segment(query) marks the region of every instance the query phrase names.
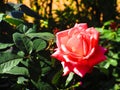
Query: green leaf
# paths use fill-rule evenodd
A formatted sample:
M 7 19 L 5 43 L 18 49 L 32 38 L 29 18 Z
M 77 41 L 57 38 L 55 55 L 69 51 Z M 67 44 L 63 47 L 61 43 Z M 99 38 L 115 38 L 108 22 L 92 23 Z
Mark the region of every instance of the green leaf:
M 82 82 L 78 82 L 71 87 L 78 87 L 83 84 L 82 83 Z
M 17 26 L 21 24 L 24 24 L 24 21 L 20 19 L 14 18 L 4 18 L 3 20 L 10 24 L 16 25 Z
M 109 74 L 109 70 L 106 68 L 103 67 L 99 68 L 101 72 L 102 72 L 107 75 Z
M 117 66 L 118 64 L 116 60 L 114 59 L 109 59 L 109 63 L 113 66 Z
M 20 59 L 23 58 L 19 56 L 10 52 L 3 52 L 1 53 L 0 54 L 0 64 L 3 64 L 9 61 L 16 60 L 16 59 Z
M 116 32 L 109 30 L 101 28 L 97 28 L 95 29 L 99 31 L 101 36 L 100 37 L 100 38 L 110 40 L 115 41 L 117 34 Z
M 115 41 L 120 42 L 120 37 L 116 37 Z
M 44 32 L 40 33 L 28 33 L 27 36 L 31 38 L 33 38 L 37 37 L 48 41 L 52 39 L 54 40 L 55 36 L 52 34 L 48 32 Z
M 120 90 L 120 84 L 115 84 L 114 86 L 114 90 Z
M 75 73 L 71 72 L 68 77 L 67 77 L 65 86 L 66 86 L 70 83 L 73 78 L 74 74 Z
M 7 73 L 15 75 L 25 75 L 29 76 L 29 73 L 27 68 L 23 67 L 14 66 L 16 67 L 14 67 L 5 73 Z
M 0 73 L 8 73 L 8 71 L 9 71 L 15 66 L 19 64 L 19 62 L 23 59 L 14 59 L 14 60 L 6 62 L 7 63 L 0 64 Z
M 61 75 L 62 77 L 62 71 L 63 73 L 62 68 L 61 70 L 57 72 L 54 76 L 52 80 L 52 84 L 57 84 L 59 82 Z
M 104 26 L 110 25 L 113 21 L 114 23 L 114 20 L 110 20 L 106 22 L 105 21 Z
M 30 54 L 32 52 L 33 44 L 31 40 L 29 39 L 31 38 L 29 38 L 23 34 L 18 33 L 14 33 L 13 36 L 13 40 L 17 47 L 21 50 Z
M 38 90 L 54 90 L 49 84 L 45 82 L 39 81 L 37 83 L 32 80 L 32 83 L 36 86 Z
M 4 16 L 6 15 L 2 13 L 0 15 L 0 23 L 2 21 Z
M 27 59 L 26 60 L 22 60 L 21 63 L 22 64 L 26 67 L 29 67 L 29 61 L 31 60 Z
M 40 90 L 53 90 L 53 89 L 49 84 L 44 82 L 40 82 L 39 84 L 38 82 L 37 88 Z
M 100 34 L 103 34 L 112 33 L 113 31 L 103 28 L 96 27 L 96 30 L 100 32 Z
M 22 51 L 18 51 L 17 55 L 22 56 L 20 57 L 24 57 L 25 53 Z
M 20 84 L 24 85 L 26 81 L 27 83 L 28 81 L 29 80 L 23 77 L 18 77 L 17 83 Z
M 33 27 L 28 29 L 28 32 L 27 30 L 26 34 L 29 33 L 35 33 L 37 29 L 36 25 L 33 25 Z
M 110 62 L 109 64 L 107 59 L 106 61 L 102 62 L 99 64 L 101 68 L 103 68 L 108 69 L 110 65 Z
M 51 62 L 45 57 L 41 55 L 40 54 L 39 59 L 41 59 L 40 65 L 41 65 L 42 68 L 46 63 L 46 65 L 51 66 Z M 42 63 L 43 63 L 43 64 L 42 65 Z
M 33 49 L 37 52 L 41 50 L 45 49 L 45 48 L 47 45 L 45 41 L 41 39 L 35 39 L 33 42 Z
M 41 70 L 42 72 L 42 76 L 45 76 L 48 72 L 49 71 L 52 69 L 48 66 L 45 66 L 47 67 L 43 67 Z
M 14 66 L 18 65 L 21 60 L 22 62 L 22 58 L 16 55 L 9 52 L 5 52 L 7 53 L 0 53 L 0 73 L 5 73 L 12 69 Z
M 0 43 L 0 49 L 4 49 L 8 47 L 10 47 L 14 44 L 8 43 Z
M 22 33 L 23 33 L 27 32 L 28 28 L 26 25 L 22 24 L 21 24 L 17 26 L 17 29 Z
M 51 70 L 51 62 L 46 58 L 41 55 L 38 56 L 38 57 L 40 60 L 41 71 L 41 75 L 44 76 Z
M 29 33 L 34 33 L 35 32 L 34 28 L 29 28 L 26 33 L 26 34 Z

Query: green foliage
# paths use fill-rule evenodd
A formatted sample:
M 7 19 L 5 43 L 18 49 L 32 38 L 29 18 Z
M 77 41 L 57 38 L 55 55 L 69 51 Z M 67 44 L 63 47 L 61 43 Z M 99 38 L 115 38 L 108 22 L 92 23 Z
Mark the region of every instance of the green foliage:
M 116 15 L 115 6 L 115 0 L 110 0 L 109 2 L 106 0 L 95 0 L 91 1 L 87 0 L 82 0 L 79 3 L 78 0 L 72 1 L 70 2 L 70 6 L 64 5 L 66 9 L 62 10 L 55 10 L 56 18 L 52 13 L 51 8 L 52 2 L 48 5 L 48 0 L 46 1 L 43 0 L 44 3 L 47 3 L 46 7 L 42 7 L 46 9 L 49 7 L 50 11 L 44 11 L 44 14 L 38 14 L 39 10 L 39 3 L 36 2 L 36 11 L 34 11 L 25 5 L 23 4 L 19 4 L 5 3 L 1 0 L 0 3 L 0 60 L 0 90 L 6 89 L 15 90 L 72 90 L 119 90 L 120 88 L 120 50 L 119 45 L 120 47 L 120 26 L 119 21 L 114 18 L 120 16 Z M 106 56 L 107 60 L 94 67 L 92 71 L 83 78 L 81 78 L 71 72 L 68 76 L 62 76 L 63 72 L 62 71 L 60 62 L 54 59 L 50 55 L 54 52 L 55 44 L 55 35 L 51 34 L 54 33 L 54 28 L 58 28 L 59 30 L 63 30 L 71 27 L 77 22 L 87 22 L 89 26 L 95 26 L 100 33 L 100 41 L 99 39 L 100 44 L 107 49 Z M 24 15 L 34 18 L 33 23 L 29 23 Z M 75 9 L 71 7 L 74 2 L 76 3 Z M 110 24 L 115 23 L 113 28 Z M 100 20 L 101 17 L 104 20 Z
M 62 70 L 61 70 L 57 72 L 54 76 L 52 80 L 53 85 L 54 84 L 58 84 L 61 78 L 62 72 Z
M 38 83 L 33 82 L 35 86 L 36 86 L 38 90 L 53 90 L 53 89 L 48 83 L 42 82 L 36 82 Z
M 14 44 L 10 43 L 0 43 L 0 49 L 4 49 L 12 46 Z
M 48 41 L 54 39 L 54 35 L 50 33 L 46 32 L 42 32 L 40 33 L 31 33 L 27 34 L 28 37 L 33 38 L 37 37 Z
M 27 68 L 23 67 L 20 67 L 16 66 L 14 67 L 10 70 L 7 72 L 7 73 L 15 75 L 24 75 L 29 76 L 29 73 Z
M 9 72 L 12 68 L 19 64 L 19 63 L 22 59 L 19 57 L 13 54 L 9 53 L 1 53 L 0 56 L 1 57 L 0 60 L 0 73 L 5 73 Z
M 73 79 L 74 73 L 70 73 L 66 80 L 66 82 L 65 86 L 67 86 L 72 79 Z
M 0 23 L 3 19 L 4 15 L 2 12 L 0 15 Z
M 31 40 L 29 38 L 22 34 L 18 33 L 14 33 L 13 36 L 13 40 L 17 47 L 21 50 L 30 54 L 32 51 L 33 44 Z
M 15 26 L 22 24 L 20 23 L 24 23 L 24 21 L 20 19 L 13 18 L 9 18 L 5 17 L 7 18 L 2 19 L 8 23 L 15 25 L 17 25 Z
M 23 84 L 24 86 L 25 82 L 28 82 L 28 79 L 26 79 L 23 77 L 18 77 L 17 83 L 19 84 Z
M 29 27 L 28 25 L 24 25 L 23 22 L 15 21 L 19 19 L 10 18 L 12 19 L 5 19 L 4 17 L 3 21 L 4 20 L 11 25 L 15 26 L 16 30 L 12 35 L 12 40 L 14 41 L 10 41 L 13 43 L 0 43 L 0 51 L 1 49 L 0 56 L 0 74 L 2 74 L 1 78 L 3 78 L 5 73 L 6 74 L 8 75 L 5 77 L 9 78 L 9 75 L 12 75 L 11 80 L 15 77 L 16 80 L 13 82 L 16 83 L 18 85 L 23 85 L 25 86 L 27 82 L 28 83 L 33 86 L 22 87 L 22 88 L 26 89 L 28 88 L 30 89 L 35 88 L 39 90 L 43 89 L 47 90 L 48 88 L 52 90 L 53 90 L 53 87 L 49 85 L 49 83 L 44 80 L 45 76 L 50 74 L 51 68 L 50 54 L 48 50 L 46 50 L 47 46 L 48 48 L 48 49 L 52 46 L 48 45 L 50 40 L 54 40 L 54 35 L 48 32 L 37 32 L 36 27 L 34 24 L 33 27 Z M 10 87 L 13 88 L 18 88 L 20 87 L 15 85 L 14 87 Z M 50 55 L 47 55 L 48 54 Z M 44 55 L 46 56 L 43 56 Z
M 37 52 L 42 50 L 45 49 L 45 48 L 47 45 L 45 41 L 41 39 L 35 39 L 33 42 L 33 49 Z

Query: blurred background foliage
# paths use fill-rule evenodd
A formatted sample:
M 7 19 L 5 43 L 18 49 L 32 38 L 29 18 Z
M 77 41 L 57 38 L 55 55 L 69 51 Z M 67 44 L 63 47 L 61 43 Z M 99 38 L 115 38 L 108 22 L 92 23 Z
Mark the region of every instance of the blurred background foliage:
M 0 0 L 0 89 L 11 90 L 69 90 L 120 90 L 120 47 L 119 49 L 120 43 L 120 0 Z M 67 29 L 73 27 L 77 23 L 88 23 L 89 27 L 94 26 L 100 33 L 100 44 L 108 49 L 106 54 L 107 60 L 94 67 L 93 71 L 89 74 L 87 74 L 84 78 L 80 78 L 80 77 L 71 73 L 67 76 L 62 77 L 62 68 L 60 62 L 54 59 L 49 56 L 53 53 L 53 49 L 56 47 L 55 42 L 55 33 L 59 31 Z
M 31 9 L 36 12 L 36 13 L 40 15 L 38 17 L 34 15 L 26 16 L 27 14 L 31 14 L 26 10 L 28 9 L 23 7 L 25 6 L 23 6 L 20 8 L 15 8 L 19 10 L 21 9 L 21 11 L 25 12 L 24 17 L 28 22 L 40 22 L 38 23 L 42 22 L 40 16 L 43 18 L 48 20 L 51 27 L 61 27 L 66 28 L 67 25 L 67 28 L 74 25 L 74 23 L 79 22 L 87 22 L 89 25 L 94 26 L 99 26 L 103 25 L 104 22 L 110 20 L 119 20 L 120 18 L 119 14 L 120 10 L 120 0 L 91 0 L 93 1 L 87 0 L 1 0 L 1 2 L 4 1 L 6 3 L 10 2 L 16 4 L 20 3 L 24 4 Z M 1 7 L 1 11 L 5 11 L 3 12 L 10 11 L 6 9 L 7 7 L 8 6 L 4 7 L 2 4 Z M 32 16 L 34 17 L 29 17 Z M 10 9 L 9 7 L 8 9 Z M 62 20 L 62 24 L 61 22 Z M 58 26 L 55 26 L 56 25 Z

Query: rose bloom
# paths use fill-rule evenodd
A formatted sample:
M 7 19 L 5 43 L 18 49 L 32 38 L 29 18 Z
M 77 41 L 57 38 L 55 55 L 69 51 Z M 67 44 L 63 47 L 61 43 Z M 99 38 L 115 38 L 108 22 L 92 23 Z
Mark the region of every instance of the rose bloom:
M 87 73 L 91 71 L 94 65 L 95 65 L 105 60 L 106 58 L 104 54 L 106 50 L 106 49 L 98 45 L 99 37 L 99 33 L 94 27 L 88 28 L 86 23 L 82 23 L 80 24 L 75 24 L 75 26 L 74 27 L 67 30 L 61 31 L 56 34 L 56 40 L 57 48 L 55 49 L 56 51 L 52 54 L 52 58 L 53 57 L 59 60 L 60 60 L 63 67 L 63 70 L 64 74 L 62 75 L 66 75 L 70 73 L 71 72 L 73 72 L 78 75 L 82 77 Z

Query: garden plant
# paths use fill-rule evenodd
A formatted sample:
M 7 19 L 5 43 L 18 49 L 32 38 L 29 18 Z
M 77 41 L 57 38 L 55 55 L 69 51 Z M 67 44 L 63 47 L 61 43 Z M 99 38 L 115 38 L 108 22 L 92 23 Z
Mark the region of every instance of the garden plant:
M 53 10 L 54 3 L 57 2 L 59 3 L 60 0 L 29 0 L 31 7 L 27 6 L 28 5 L 22 2 L 26 0 L 15 0 L 19 3 L 10 3 L 6 0 L 0 0 L 0 90 L 120 90 L 120 13 L 116 10 L 119 0 L 66 0 L 66 2 L 69 2 L 69 5 L 65 4 L 63 9 L 59 9 Z

